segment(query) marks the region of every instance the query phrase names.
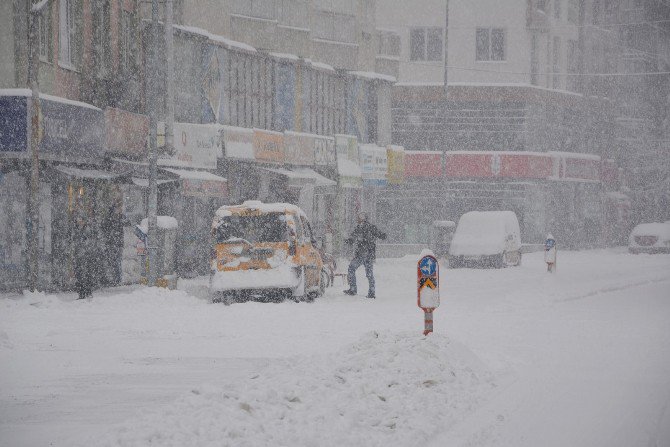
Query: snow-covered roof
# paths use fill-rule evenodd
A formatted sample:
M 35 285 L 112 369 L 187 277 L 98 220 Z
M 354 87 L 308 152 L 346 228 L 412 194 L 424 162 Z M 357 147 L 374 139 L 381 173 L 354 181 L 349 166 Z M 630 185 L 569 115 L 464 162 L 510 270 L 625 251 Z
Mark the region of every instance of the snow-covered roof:
M 189 33 L 200 35 L 209 39 L 215 42 L 220 43 L 229 48 L 233 48 L 255 53 L 257 50 L 252 46 L 245 43 L 240 42 L 229 39 L 222 36 L 211 33 L 204 29 L 196 27 L 191 26 L 179 25 L 173 25 L 174 29 L 175 29 Z
M 46 94 L 40 92 L 39 99 L 70 105 L 87 108 L 98 111 L 101 111 L 101 109 L 90 104 L 78 101 Z M 11 89 L 0 89 L 0 96 L 10 96 L 31 97 L 33 92 L 29 89 L 19 88 L 13 88 Z
M 282 168 L 265 168 L 265 170 L 286 176 L 291 179 L 302 179 L 313 180 L 316 186 L 336 186 L 336 182 L 327 178 L 308 168 L 295 168 L 290 170 Z
M 196 180 L 211 181 L 215 181 L 226 182 L 226 179 L 224 178 L 204 170 L 189 170 L 183 169 L 165 168 L 164 166 L 163 170 L 173 173 L 177 175 L 182 178 Z
M 384 74 L 374 72 L 354 71 L 349 71 L 348 73 L 353 76 L 361 78 L 365 78 L 367 79 L 384 81 L 394 83 L 396 82 L 396 78 L 392 76 Z
M 125 174 L 114 173 L 95 169 L 83 169 L 74 167 L 58 165 L 55 169 L 71 177 L 76 178 L 96 180 L 109 180 L 117 178 Z

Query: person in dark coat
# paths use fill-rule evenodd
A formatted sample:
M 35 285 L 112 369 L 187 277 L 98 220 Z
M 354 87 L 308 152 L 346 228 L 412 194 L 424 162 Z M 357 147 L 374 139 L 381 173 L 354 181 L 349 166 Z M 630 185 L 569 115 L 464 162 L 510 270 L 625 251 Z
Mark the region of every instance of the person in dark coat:
M 358 223 L 350 237 L 344 241 L 355 246 L 354 257 L 349 265 L 347 278 L 348 278 L 349 289 L 345 290 L 344 293 L 350 295 L 356 295 L 357 291 L 356 278 L 356 270 L 362 265 L 364 266 L 369 285 L 368 298 L 375 298 L 375 282 L 373 272 L 373 266 L 376 256 L 376 239 L 386 239 L 386 234 L 379 230 L 376 226 L 369 222 L 367 214 L 361 213 L 358 217 Z
M 85 217 L 80 217 L 77 222 L 75 237 L 75 256 L 74 263 L 75 289 L 78 294 L 78 299 L 84 299 L 92 296 L 95 278 L 96 263 L 100 260 L 96 259 L 94 233 L 90 223 Z

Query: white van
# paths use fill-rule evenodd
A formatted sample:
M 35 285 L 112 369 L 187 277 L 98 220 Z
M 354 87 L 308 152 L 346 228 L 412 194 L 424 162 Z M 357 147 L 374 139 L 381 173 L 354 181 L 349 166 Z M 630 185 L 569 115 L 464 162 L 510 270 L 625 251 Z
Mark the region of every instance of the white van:
M 517 266 L 521 264 L 521 240 L 518 219 L 513 211 L 473 211 L 464 214 L 460 218 L 450 246 L 448 262 L 451 269 L 471 266 L 476 267 L 500 268 L 508 266 Z

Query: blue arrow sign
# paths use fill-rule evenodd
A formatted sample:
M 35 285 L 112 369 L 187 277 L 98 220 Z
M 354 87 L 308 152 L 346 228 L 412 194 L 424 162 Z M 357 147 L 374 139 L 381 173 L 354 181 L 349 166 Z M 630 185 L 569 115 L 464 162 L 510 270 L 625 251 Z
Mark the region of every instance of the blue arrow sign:
M 424 276 L 435 276 L 437 267 L 437 263 L 435 262 L 434 258 L 430 256 L 425 256 L 427 257 L 422 258 L 419 265 L 419 269 Z

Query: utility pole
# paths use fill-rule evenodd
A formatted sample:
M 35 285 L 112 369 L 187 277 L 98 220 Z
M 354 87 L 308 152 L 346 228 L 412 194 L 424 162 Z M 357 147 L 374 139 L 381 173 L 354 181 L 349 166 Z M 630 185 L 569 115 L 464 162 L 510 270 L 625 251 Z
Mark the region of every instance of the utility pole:
M 39 53 L 38 24 L 38 16 L 45 7 L 49 5 L 49 0 L 33 6 L 33 0 L 27 0 L 28 32 L 28 61 L 27 82 L 31 90 L 31 124 L 30 141 L 31 161 L 30 186 L 28 206 L 29 210 L 28 233 L 28 247 L 29 287 L 30 291 L 35 291 L 37 287 L 39 268 L 39 160 L 40 124 L 39 75 Z
M 174 111 L 175 107 L 174 100 L 174 56 L 173 33 L 173 0 L 165 0 L 165 42 L 166 46 L 165 50 L 166 54 L 166 104 L 165 137 L 165 148 L 168 153 L 172 153 L 174 146 Z
M 148 153 L 149 171 L 148 225 L 147 244 L 149 263 L 147 285 L 152 286 L 156 285 L 157 269 L 157 147 L 157 112 L 156 108 L 157 102 L 156 94 L 157 56 L 157 46 L 159 39 L 158 17 L 159 9 L 158 0 L 151 0 L 151 50 L 149 54 L 149 67 L 147 71 L 148 80 L 147 97 L 150 130 L 149 135 L 149 149 Z
M 446 99 L 447 90 L 448 72 L 448 39 L 449 17 L 449 0 L 445 0 L 445 21 L 444 44 L 444 68 L 443 66 L 444 74 L 444 89 L 445 101 Z

